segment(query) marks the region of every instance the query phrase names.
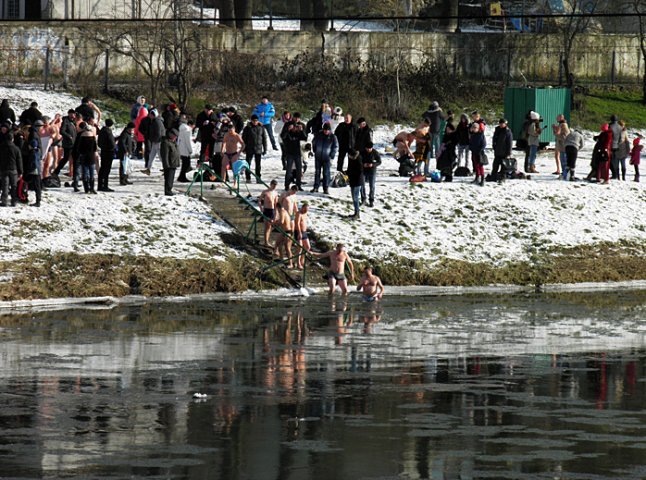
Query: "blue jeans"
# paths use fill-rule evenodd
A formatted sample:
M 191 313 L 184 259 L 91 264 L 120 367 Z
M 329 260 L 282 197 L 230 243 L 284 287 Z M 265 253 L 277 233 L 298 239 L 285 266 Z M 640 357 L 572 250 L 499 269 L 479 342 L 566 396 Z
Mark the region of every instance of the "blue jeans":
M 272 147 L 275 151 L 277 148 L 275 138 L 274 139 L 272 124 L 270 123 L 268 124 L 264 124 L 263 127 L 266 131 L 269 139 L 272 145 Z
M 431 133 L 431 138 L 428 146 L 429 150 L 428 154 L 428 158 L 435 158 L 440 148 L 441 138 L 441 133 Z M 427 173 L 426 169 L 424 173 Z
M 358 215 L 360 210 L 360 204 L 361 186 L 357 186 L 355 187 L 351 187 L 351 191 L 352 195 L 354 210 L 355 215 Z
M 538 149 L 538 145 L 530 145 L 529 148 L 529 165 L 533 167 L 535 164 Z
M 560 159 L 562 178 L 563 180 L 567 180 L 568 175 L 567 156 L 566 152 L 560 152 Z
M 331 160 L 315 159 L 315 169 L 314 188 L 318 189 L 321 183 L 321 172 L 323 177 L 322 184 L 324 191 L 327 191 L 330 183 L 330 168 Z
M 361 198 L 364 203 L 366 199 L 366 182 L 369 186 L 369 194 L 368 198 L 370 203 L 374 203 L 374 198 L 376 183 L 376 169 L 373 168 L 372 170 L 368 170 L 364 171 L 364 181 L 361 187 Z
M 95 165 L 94 163 L 90 164 L 83 164 L 82 166 L 83 176 L 83 180 L 85 181 L 92 182 L 94 181 L 94 177 Z

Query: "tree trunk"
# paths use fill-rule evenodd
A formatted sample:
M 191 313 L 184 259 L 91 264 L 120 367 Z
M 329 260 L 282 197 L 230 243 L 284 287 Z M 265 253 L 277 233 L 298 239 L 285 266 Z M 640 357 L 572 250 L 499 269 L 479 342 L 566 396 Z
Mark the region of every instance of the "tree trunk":
M 317 31 L 325 31 L 328 27 L 328 23 L 326 11 L 326 0 L 313 0 L 313 16 L 317 19 L 314 22 L 314 29 Z
M 235 5 L 236 27 L 241 30 L 252 30 L 252 23 L 251 19 L 252 15 L 253 0 L 235 0 Z
M 312 16 L 312 0 L 299 0 L 300 11 L 301 23 L 301 31 L 310 31 L 314 30 L 314 22 L 311 20 Z
M 642 49 L 642 58 L 644 65 L 644 72 L 642 80 L 643 94 L 642 102 L 644 106 L 645 104 L 646 106 L 646 49 Z
M 236 27 L 235 16 L 234 0 L 218 0 L 216 3 L 216 8 L 219 8 L 219 17 L 222 19 L 220 23 L 225 26 L 229 27 L 234 28 Z

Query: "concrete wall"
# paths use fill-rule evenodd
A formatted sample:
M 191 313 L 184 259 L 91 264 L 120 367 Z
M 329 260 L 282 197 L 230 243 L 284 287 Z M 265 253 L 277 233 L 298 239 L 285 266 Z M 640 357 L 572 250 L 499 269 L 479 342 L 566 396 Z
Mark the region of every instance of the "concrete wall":
M 557 83 L 559 79 L 559 60 L 562 53 L 562 39 L 557 35 L 485 33 L 418 33 L 402 34 L 378 32 L 342 32 L 236 31 L 221 27 L 196 25 L 204 51 L 226 51 L 265 56 L 276 64 L 305 52 L 322 55 L 326 62 L 361 61 L 365 68 L 388 68 L 394 65 L 399 54 L 414 64 L 431 60 L 446 67 L 449 72 L 473 79 L 484 79 L 522 83 L 525 78 L 528 82 Z M 101 75 L 102 53 L 86 35 L 81 35 L 72 24 L 50 22 L 45 29 L 42 23 L 0 24 L 0 67 L 5 75 L 4 79 L 36 74 L 44 68 L 45 46 L 51 47 L 50 70 L 56 72 L 64 69 L 66 60 L 68 72 Z M 609 82 L 613 79 L 618 82 L 636 82 L 641 78 L 644 67 L 639 48 L 639 36 L 599 34 L 578 36 L 571 61 L 576 79 L 582 82 Z M 134 68 L 129 61 L 111 54 L 111 73 L 126 73 Z M 92 24 L 96 29 L 111 29 L 107 24 Z M 132 27 L 142 29 L 141 22 L 134 22 Z M 66 57 L 66 40 L 70 52 Z M 144 28 L 155 28 L 147 22 Z

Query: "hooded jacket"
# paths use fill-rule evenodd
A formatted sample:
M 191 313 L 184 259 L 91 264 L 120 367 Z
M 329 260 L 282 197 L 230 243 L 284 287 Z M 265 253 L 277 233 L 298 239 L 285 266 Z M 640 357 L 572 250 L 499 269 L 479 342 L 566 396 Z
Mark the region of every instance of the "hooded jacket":
M 245 144 L 245 151 L 247 155 L 260 154 L 266 153 L 267 147 L 267 132 L 263 126 L 259 123 L 253 126 L 253 123 L 249 123 L 242 131 L 242 138 Z
M 9 135 L 5 135 L 0 142 L 0 172 L 14 172 L 18 174 L 22 174 L 23 168 L 21 150 L 13 144 Z

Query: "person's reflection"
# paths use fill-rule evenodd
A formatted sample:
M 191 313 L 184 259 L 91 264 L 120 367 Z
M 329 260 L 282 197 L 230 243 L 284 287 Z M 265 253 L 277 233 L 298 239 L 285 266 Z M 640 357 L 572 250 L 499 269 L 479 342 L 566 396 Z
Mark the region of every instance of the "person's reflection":
M 368 311 L 361 313 L 360 320 L 363 325 L 363 334 L 369 334 L 373 333 L 373 326 L 381 320 L 382 313 L 380 309 L 379 310 L 375 308 Z
M 342 345 L 344 337 L 347 334 L 348 330 L 352 325 L 353 316 L 351 312 L 347 312 L 347 306 L 348 308 L 347 300 L 343 299 L 337 303 L 333 297 L 331 300 L 331 312 L 337 314 L 332 316 L 332 326 L 336 328 L 335 345 Z

